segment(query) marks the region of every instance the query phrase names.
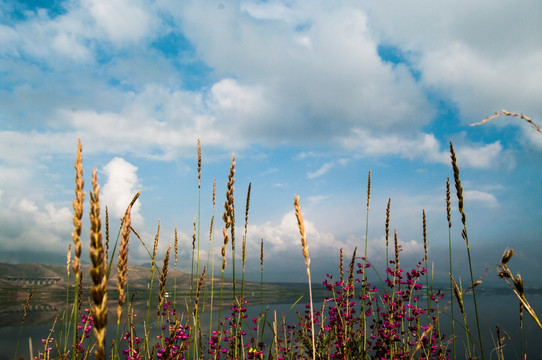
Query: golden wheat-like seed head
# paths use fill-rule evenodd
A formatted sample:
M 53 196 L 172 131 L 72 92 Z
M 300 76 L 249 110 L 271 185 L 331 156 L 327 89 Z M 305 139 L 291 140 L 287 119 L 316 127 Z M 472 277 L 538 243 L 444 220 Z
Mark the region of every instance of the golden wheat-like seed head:
M 498 270 L 498 276 L 505 279 L 508 278 L 513 278 L 513 277 L 509 269 L 506 264 L 500 264 L 497 266 Z
M 160 229 L 160 219 L 158 219 L 157 231 L 156 232 L 153 247 L 153 252 L 152 261 L 154 265 L 155 261 L 158 246 Z
M 455 280 L 451 274 L 449 274 L 450 277 L 452 281 L 452 285 L 455 297 L 456 297 L 460 310 L 463 315 L 465 314 L 464 309 L 463 299 L 463 295 L 458 286 Z
M 501 261 L 501 262 L 503 265 L 509 262 L 509 261 L 512 257 L 514 254 L 514 250 L 512 249 L 506 248 L 502 256 Z
M 515 286 L 520 295 L 524 295 L 524 283 L 523 279 L 520 274 L 521 273 L 517 273 L 514 283 Z
M 67 258 L 67 276 L 69 277 L 70 272 L 71 256 L 71 242 L 68 247 Z
M 232 155 L 232 160 L 230 170 L 228 177 L 226 196 L 226 200 L 224 204 L 224 208 L 223 221 L 224 219 L 226 229 L 231 227 L 232 239 L 232 248 L 234 245 L 234 228 L 235 224 L 234 205 L 234 186 L 235 180 L 234 176 L 235 172 L 235 155 Z
M 157 313 L 159 317 L 161 310 L 166 289 L 166 285 L 168 269 L 170 251 L 171 249 L 171 245 L 169 245 L 164 258 L 162 270 L 160 276 L 159 285 L 158 302 Z
M 295 195 L 294 198 L 294 204 L 295 212 L 298 224 L 298 226 L 301 237 L 302 252 L 305 259 L 306 265 L 308 269 L 310 264 L 310 259 L 308 250 L 308 246 L 306 238 L 303 217 L 301 212 L 299 200 L 299 196 Z
M 105 254 L 102 239 L 100 213 L 99 192 L 100 188 L 97 181 L 97 172 L 94 168 L 92 176 L 92 185 L 93 189 L 90 193 L 90 255 L 92 266 L 90 272 L 93 284 L 91 288 L 91 294 L 94 301 L 93 311 L 94 329 L 94 334 L 96 339 L 97 345 L 95 354 L 97 359 L 105 359 L 105 340 L 107 320 L 107 277 L 105 271 L 106 263 Z
M 74 229 L 72 233 L 72 237 L 74 245 L 74 259 L 72 265 L 76 278 L 80 273 L 80 259 L 82 248 L 80 237 L 81 236 L 82 224 L 83 206 L 85 195 L 83 190 L 84 186 L 82 159 L 82 145 L 80 139 L 78 139 L 78 145 L 76 157 L 74 164 L 76 174 L 75 179 L 75 198 L 72 203 L 74 211 L 73 219 Z
M 458 199 L 458 207 L 461 214 L 463 226 L 467 225 L 466 224 L 466 216 L 464 210 L 463 188 L 462 188 L 460 179 L 459 174 L 459 168 L 458 168 L 456 155 L 454 150 L 452 142 L 450 140 L 450 152 L 453 171 L 456 190 L 456 194 Z
M 225 269 L 226 263 L 226 246 L 229 241 L 229 236 L 227 232 L 226 228 L 222 228 L 223 235 L 224 239 L 224 243 L 221 249 L 221 253 L 223 261 L 222 266 L 222 271 L 226 270 Z
M 122 314 L 122 307 L 125 302 L 126 298 L 125 288 L 127 283 L 128 273 L 128 263 L 129 237 L 131 230 L 131 214 L 132 204 L 130 204 L 127 209 L 123 218 L 122 231 L 120 245 L 118 254 L 117 271 L 118 282 L 117 283 L 118 298 L 117 317 L 117 323 L 120 323 L 120 319 Z
M 206 270 L 206 266 L 204 266 L 203 269 L 202 273 L 199 280 L 197 289 L 196 294 L 194 309 L 194 318 L 198 317 L 197 316 L 197 310 L 200 297 L 201 289 L 205 278 Z

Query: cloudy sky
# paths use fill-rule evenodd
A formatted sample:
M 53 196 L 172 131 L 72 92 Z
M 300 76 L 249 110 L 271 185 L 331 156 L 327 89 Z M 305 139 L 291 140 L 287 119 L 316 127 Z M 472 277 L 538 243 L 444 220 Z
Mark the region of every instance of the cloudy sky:
M 495 282 L 495 266 L 507 245 L 517 250 L 510 266 L 524 275 L 526 285 L 541 286 L 542 219 L 542 136 L 520 118 L 500 117 L 479 127 L 468 126 L 502 109 L 523 114 L 542 124 L 542 3 L 538 1 L 345 1 L 89 0 L 26 1 L 0 0 L 0 262 L 65 263 L 71 231 L 74 169 L 77 139 L 81 138 L 87 192 L 93 167 L 98 170 L 102 204 L 109 207 L 113 241 L 124 209 L 138 190 L 143 190 L 133 215 L 135 227 L 150 248 L 160 219 L 160 255 L 172 243 L 175 225 L 180 233 L 179 268 L 189 272 L 193 223 L 198 214 L 197 140 L 201 139 L 203 160 L 199 232 L 202 259 L 207 259 L 214 178 L 217 183 L 215 252 L 219 253 L 225 188 L 232 154 L 236 156 L 237 250 L 240 246 L 248 183 L 252 183 L 247 243 L 247 278 L 259 281 L 260 239 L 264 239 L 264 279 L 271 281 L 304 281 L 305 271 L 293 206 L 294 193 L 299 195 L 306 224 L 313 277 L 321 280 L 326 273 L 336 273 L 340 247 L 347 255 L 364 247 L 368 171 L 372 173 L 368 236 L 369 259 L 378 266 L 385 263 L 384 225 L 386 204 L 391 197 L 391 231 L 397 229 L 405 268 L 423 257 L 422 208 L 426 210 L 430 258 L 440 279 L 448 272 L 448 232 L 445 203 L 445 180 L 452 176 L 448 142 L 453 141 L 461 171 L 471 249 L 477 276 L 489 268 L 486 283 Z M 454 262 L 459 276 L 465 276 L 466 255 L 456 203 L 454 199 L 452 237 Z M 132 238 L 129 262 L 137 264 L 150 261 L 145 248 Z M 88 244 L 85 235 L 84 261 L 88 261 Z

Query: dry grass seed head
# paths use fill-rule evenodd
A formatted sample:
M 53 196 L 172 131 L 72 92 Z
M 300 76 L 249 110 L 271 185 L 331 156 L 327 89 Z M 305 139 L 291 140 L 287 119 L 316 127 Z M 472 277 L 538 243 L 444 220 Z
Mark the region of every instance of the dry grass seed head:
M 83 206 L 85 195 L 83 190 L 84 186 L 82 159 L 82 146 L 81 141 L 79 138 L 76 158 L 74 165 L 76 173 L 75 180 L 75 198 L 72 203 L 74 211 L 73 219 L 74 229 L 72 233 L 72 238 L 75 246 L 74 250 L 75 254 L 72 267 L 77 277 L 80 273 L 80 259 L 82 248 L 80 237 L 82 228 L 82 222 Z
M 458 286 L 454 278 L 450 273 L 449 275 L 452 281 L 452 283 L 454 294 L 458 302 L 459 307 L 461 312 L 463 315 L 465 314 L 464 309 L 463 299 L 463 295 Z
M 427 261 L 428 259 L 427 237 L 426 215 L 425 210 L 425 209 L 422 210 L 423 235 L 424 255 L 424 260 Z
M 371 171 L 369 168 L 368 177 L 367 194 L 367 212 L 369 212 L 370 203 L 371 187 Z
M 130 204 L 127 209 L 123 218 L 122 231 L 117 264 L 117 274 L 118 280 L 117 285 L 118 297 L 117 320 L 119 324 L 122 312 L 122 307 L 125 302 L 126 298 L 125 288 L 127 283 L 128 273 L 128 261 L 129 237 L 131 230 L 131 214 L 132 204 Z
M 160 219 L 158 219 L 157 231 L 156 232 L 153 247 L 152 262 L 154 265 L 156 256 L 158 246 L 160 229 Z
M 340 276 L 340 281 L 343 281 L 344 275 L 344 267 L 343 252 L 343 248 L 340 248 L 339 268 Z
M 198 139 L 197 144 L 197 163 L 198 181 L 198 189 L 201 188 L 201 169 L 202 163 L 201 150 L 201 146 L 200 139 Z
M 488 117 L 480 122 L 471 124 L 470 126 L 478 126 L 488 122 L 497 117 L 502 115 L 506 116 L 510 116 L 522 119 L 529 123 L 537 132 L 542 133 L 542 131 L 540 127 L 532 121 L 532 119 L 522 114 L 515 113 L 504 110 L 500 110 L 502 111 L 495 112 L 494 115 Z
M 501 262 L 503 265 L 509 262 L 509 261 L 512 257 L 514 254 L 514 250 L 512 249 L 506 248 L 502 256 L 501 261 Z
M 447 178 L 446 183 L 446 207 L 448 224 L 449 230 L 452 226 L 451 217 L 451 202 L 450 189 L 450 185 L 449 178 Z
M 260 250 L 260 264 L 262 269 L 263 269 L 264 253 L 264 242 L 262 237 L 261 241 Z
M 308 245 L 306 239 L 304 224 L 303 217 L 300 208 L 299 200 L 299 196 L 295 195 L 294 200 L 294 204 L 295 212 L 298 224 L 298 226 L 301 237 L 302 252 L 305 259 L 306 267 L 309 268 L 310 264 L 310 259 L 308 249 Z
M 226 228 L 222 228 L 223 235 L 224 239 L 224 243 L 221 250 L 221 253 L 223 261 L 222 266 L 222 271 L 226 270 L 225 269 L 226 263 L 226 246 L 229 241 L 229 237 Z
M 354 283 L 354 269 L 357 247 L 355 247 L 353 253 L 351 261 L 349 265 L 349 271 L 348 284 L 353 285 Z
M 174 233 L 174 265 L 175 269 L 177 268 L 178 252 L 178 236 L 177 227 L 175 224 Z
M 197 289 L 196 294 L 194 309 L 194 318 L 197 318 L 198 306 L 199 301 L 201 292 L 201 289 L 205 278 L 206 272 L 206 266 L 204 266 L 203 269 L 202 273 L 199 280 Z
M 92 267 L 90 272 L 93 283 L 91 293 L 94 303 L 93 309 L 94 333 L 97 342 L 96 353 L 96 359 L 105 359 L 105 346 L 104 348 L 107 320 L 107 285 L 105 252 L 102 241 L 100 213 L 99 192 L 100 187 L 97 182 L 97 172 L 94 168 L 92 176 L 92 185 L 93 189 L 90 193 L 90 235 L 91 239 L 90 244 L 90 256 L 92 263 Z
M 168 270 L 169 258 L 171 247 L 171 245 L 169 245 L 164 258 L 162 270 L 160 275 L 159 286 L 158 303 L 157 314 L 160 315 L 162 305 L 165 294 L 167 277 Z
M 31 302 L 34 292 L 34 287 L 32 287 L 30 291 L 24 308 L 23 315 L 21 322 L 21 327 L 24 323 L 25 319 L 27 315 L 28 310 L 30 306 Z
M 197 231 L 196 224 L 196 220 L 194 217 L 193 226 L 192 245 L 192 250 L 195 250 L 196 244 L 196 229 Z
M 70 272 L 71 256 L 71 242 L 68 247 L 67 258 L 67 276 L 69 277 Z
M 466 227 L 466 216 L 464 210 L 463 190 L 461 184 L 459 176 L 459 168 L 458 168 L 456 155 L 454 150 L 452 142 L 450 140 L 450 152 L 453 171 L 456 190 L 456 194 L 458 199 L 458 207 L 461 214 L 462 220 L 462 224 Z
M 386 211 L 385 230 L 386 248 L 388 247 L 389 230 L 390 216 L 391 198 L 389 198 L 388 201 Z
M 109 228 L 109 214 L 107 204 L 105 207 L 105 229 L 106 227 L 105 234 L 105 257 L 106 261 L 107 261 L 109 253 L 109 241 L 110 237 Z

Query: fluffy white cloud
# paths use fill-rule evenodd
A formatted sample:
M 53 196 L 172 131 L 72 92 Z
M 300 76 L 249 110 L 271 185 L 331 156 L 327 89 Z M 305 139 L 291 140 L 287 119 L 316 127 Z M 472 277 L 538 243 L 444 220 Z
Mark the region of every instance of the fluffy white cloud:
M 417 133 L 412 136 L 391 135 L 379 135 L 360 129 L 353 129 L 351 135 L 341 140 L 346 148 L 359 150 L 364 155 L 372 155 L 376 156 L 387 155 L 395 155 L 411 160 L 420 159 L 429 163 L 439 163 L 446 164 L 450 163 L 450 156 L 448 150 L 448 144 L 441 145 L 433 134 Z M 500 141 L 489 144 L 475 144 L 465 143 L 454 146 L 460 167 L 480 168 L 484 169 L 495 168 L 511 169 L 516 165 L 513 152 L 504 149 Z
M 128 206 L 140 187 L 139 180 L 137 174 L 137 167 L 131 164 L 122 158 L 116 157 L 109 162 L 104 168 L 103 171 L 107 179 L 102 191 L 102 198 L 103 204 L 107 205 L 111 215 L 117 218 L 122 218 Z M 132 222 L 136 225 L 142 225 L 143 219 L 140 213 L 140 201 L 138 200 L 132 208 L 131 214 Z
M 532 0 L 517 4 L 505 1 L 480 1 L 475 3 L 467 1 L 451 2 L 438 4 L 420 0 L 407 3 L 373 2 L 365 4 L 371 15 L 371 27 L 382 42 L 396 46 L 405 54 L 420 73 L 422 82 L 432 90 L 436 90 L 453 100 L 463 115 L 465 122 L 477 121 L 494 111 L 504 108 L 527 112 L 539 118 L 542 114 L 542 109 L 537 95 L 541 92 L 541 82 L 533 79 L 540 78 L 542 37 L 537 27 L 536 15 L 542 10 L 540 1 Z
M 464 193 L 464 198 L 469 201 L 473 202 L 489 207 L 494 207 L 498 206 L 498 201 L 496 197 L 492 194 L 487 192 L 475 190 L 465 190 Z
M 133 43 L 145 38 L 156 25 L 158 21 L 153 14 L 153 8 L 149 2 L 141 0 L 130 1 L 122 0 L 110 0 L 112 1 L 99 0 L 89 1 L 87 0 L 83 2 L 84 7 L 88 9 L 96 24 L 99 33 L 104 33 L 105 36 L 118 45 L 124 42 Z

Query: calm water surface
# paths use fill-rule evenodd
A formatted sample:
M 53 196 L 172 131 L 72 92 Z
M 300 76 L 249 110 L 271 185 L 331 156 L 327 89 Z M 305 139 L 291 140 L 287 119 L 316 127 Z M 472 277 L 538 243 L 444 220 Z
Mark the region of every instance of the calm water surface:
M 477 298 L 485 351 L 487 359 L 497 359 L 497 353 L 493 350 L 496 346 L 496 324 L 501 328 L 501 336 L 505 336 L 505 330 L 512 340 L 506 340 L 504 349 L 505 359 L 519 359 L 520 348 L 519 309 L 517 298 L 512 294 L 484 293 L 479 292 Z M 38 309 L 29 313 L 21 335 L 18 354 L 29 360 L 29 340 L 32 344 L 34 357 L 42 348 L 41 339 L 46 338 L 52 325 L 54 317 L 59 310 L 51 310 L 46 308 Z M 13 359 L 22 313 L 10 313 L 0 312 L 0 323 L 5 326 L 0 327 L 0 360 Z M 527 347 L 528 359 L 542 359 L 542 331 L 526 312 L 524 318 L 524 339 Z M 273 311 L 276 311 L 279 323 L 283 312 L 289 323 L 297 322 L 296 311 L 304 313 L 306 301 L 303 300 L 291 310 L 293 301 L 288 304 L 268 304 L 264 306 L 270 309 L 268 317 L 270 323 L 273 319 Z M 464 358 L 465 349 L 464 332 L 461 327 L 462 321 L 458 308 L 455 308 L 455 316 L 460 322 L 456 324 L 456 348 L 458 360 Z M 473 313 L 472 296 L 465 295 L 466 311 L 471 314 L 469 326 L 476 338 L 475 318 Z M 532 294 L 527 297 L 535 309 L 542 313 L 542 295 Z M 452 334 L 450 317 L 444 314 L 441 323 L 441 333 Z M 252 317 L 257 317 L 261 310 L 261 305 L 254 305 L 247 308 L 249 322 Z M 107 331 L 111 336 L 116 332 L 116 326 L 110 326 Z M 208 326 L 208 315 L 203 321 L 203 326 Z M 222 311 L 222 317 L 228 315 L 228 308 Z M 140 336 L 143 332 L 142 324 L 137 331 Z M 115 317 L 109 315 L 110 323 L 115 322 Z M 141 318 L 145 317 L 146 312 L 138 312 Z M 269 337 L 266 341 L 271 341 L 271 331 L 267 331 Z M 213 323 L 219 315 L 215 311 Z M 48 322 L 46 314 L 51 318 Z

